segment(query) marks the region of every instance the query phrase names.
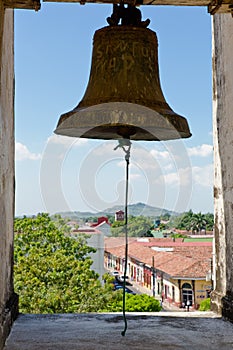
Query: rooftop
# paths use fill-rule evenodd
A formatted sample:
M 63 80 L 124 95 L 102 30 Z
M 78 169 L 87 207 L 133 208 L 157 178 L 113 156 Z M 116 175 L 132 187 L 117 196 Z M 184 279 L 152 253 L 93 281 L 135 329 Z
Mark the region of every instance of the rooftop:
M 207 273 L 210 268 L 210 259 L 212 256 L 212 242 L 184 242 L 180 239 L 175 241 L 169 238 L 165 239 L 151 238 L 146 241 L 144 240 L 138 240 L 134 238 L 129 240 L 128 249 L 128 256 L 133 259 L 152 267 L 152 259 L 154 259 L 154 267 L 158 270 L 162 271 L 174 278 L 188 277 L 195 279 L 206 278 Z M 109 252 L 113 255 L 123 259 L 125 255 L 125 246 L 124 239 L 108 237 L 110 238 L 105 238 L 105 251 Z M 163 250 L 154 250 L 153 247 L 166 248 Z M 173 248 L 171 250 L 167 250 L 167 248 Z

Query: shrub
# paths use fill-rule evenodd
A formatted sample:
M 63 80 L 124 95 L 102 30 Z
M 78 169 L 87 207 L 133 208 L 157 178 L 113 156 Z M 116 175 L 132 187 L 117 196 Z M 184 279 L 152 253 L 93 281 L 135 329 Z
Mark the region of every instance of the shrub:
M 126 303 L 125 308 L 127 312 L 156 312 L 161 311 L 162 307 L 160 305 L 159 301 L 154 298 L 149 296 L 145 294 L 140 294 L 135 295 L 131 294 L 126 294 Z M 113 298 L 109 301 L 108 308 L 107 310 L 103 310 L 103 311 L 114 312 L 118 312 L 122 311 L 123 306 L 122 295 L 122 291 L 115 291 L 117 292 L 113 292 Z
M 199 310 L 202 311 L 209 311 L 210 309 L 210 298 L 206 298 L 208 299 L 203 300 L 200 304 Z

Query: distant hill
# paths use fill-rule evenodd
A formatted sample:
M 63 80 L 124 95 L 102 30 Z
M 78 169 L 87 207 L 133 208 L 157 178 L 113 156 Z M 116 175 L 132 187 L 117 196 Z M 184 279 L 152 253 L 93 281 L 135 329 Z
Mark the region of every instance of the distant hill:
M 165 209 L 155 207 L 142 203 L 138 202 L 140 203 L 132 204 L 128 205 L 128 213 L 129 215 L 138 216 L 155 217 L 153 218 L 159 217 L 167 213 L 173 216 L 175 215 L 179 215 L 181 213 L 179 213 Z M 56 213 L 62 216 L 63 218 L 67 217 L 71 219 L 94 217 L 104 216 L 109 215 L 114 215 L 116 211 L 121 210 L 125 211 L 124 210 L 124 206 L 122 205 L 117 205 L 110 208 L 106 208 L 106 209 L 100 212 L 92 213 L 94 212 L 82 212 L 78 211 L 70 212 L 62 212 Z

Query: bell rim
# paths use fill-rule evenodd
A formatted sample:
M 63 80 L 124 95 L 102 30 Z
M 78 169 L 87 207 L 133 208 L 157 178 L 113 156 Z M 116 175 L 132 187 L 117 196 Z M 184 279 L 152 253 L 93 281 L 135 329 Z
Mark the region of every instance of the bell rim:
M 72 111 L 62 114 L 55 130 L 55 134 L 77 137 L 97 139 L 119 139 L 123 137 L 119 133 L 119 128 L 125 128 L 124 137 L 133 140 L 140 141 L 152 141 L 167 140 L 192 137 L 186 118 L 170 111 L 166 114 L 160 114 L 151 108 L 127 102 L 113 102 L 105 103 L 89 107 L 81 108 L 77 107 Z M 137 130 L 134 134 L 126 129 L 131 129 L 133 128 Z

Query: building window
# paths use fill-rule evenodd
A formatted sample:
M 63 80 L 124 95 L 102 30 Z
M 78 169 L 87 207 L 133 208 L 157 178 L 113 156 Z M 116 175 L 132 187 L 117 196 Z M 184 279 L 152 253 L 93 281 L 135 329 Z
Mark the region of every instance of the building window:
M 184 303 L 184 305 L 187 305 L 187 301 L 191 302 L 190 303 L 190 307 L 193 303 L 193 295 L 192 286 L 188 283 L 184 283 L 182 286 L 182 303 Z
M 172 300 L 175 301 L 175 288 L 176 287 L 172 286 Z

